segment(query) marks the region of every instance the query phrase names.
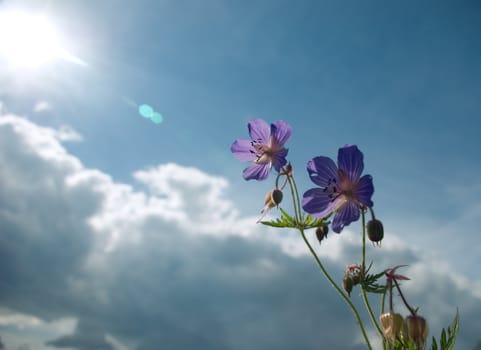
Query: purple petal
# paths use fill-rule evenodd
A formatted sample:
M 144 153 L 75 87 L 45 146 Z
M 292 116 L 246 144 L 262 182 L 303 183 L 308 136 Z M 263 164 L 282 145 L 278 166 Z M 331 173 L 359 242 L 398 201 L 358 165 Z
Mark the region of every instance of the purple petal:
M 276 121 L 275 123 L 271 124 L 271 134 L 276 145 L 280 147 L 282 147 L 287 141 L 290 138 L 292 130 L 291 126 L 287 123 L 283 121 Z
M 362 176 L 357 184 L 356 188 L 355 195 L 359 201 L 360 202 L 365 206 L 368 207 L 372 207 L 373 205 L 371 198 L 373 194 L 374 190 L 374 188 L 371 175 L 366 175 Z
M 308 162 L 307 166 L 307 170 L 312 181 L 319 186 L 326 187 L 330 179 L 338 179 L 338 170 L 333 160 L 327 157 L 318 156 L 314 158 Z
M 252 140 L 258 141 L 259 142 L 263 144 L 268 144 L 270 135 L 270 130 L 269 126 L 264 120 L 260 119 L 256 119 L 249 121 L 248 126 L 249 134 Z
M 288 153 L 288 149 L 282 148 L 284 149 L 282 149 L 274 154 L 272 158 L 272 164 L 276 171 L 280 172 L 281 168 L 287 163 L 286 157 Z
M 333 232 L 340 233 L 344 227 L 348 225 L 352 222 L 358 220 L 360 215 L 360 211 L 358 206 L 355 202 L 351 201 L 347 201 L 340 207 L 336 213 L 332 225 Z
M 349 180 L 353 183 L 357 181 L 361 175 L 364 166 L 363 163 L 363 156 L 362 152 L 358 149 L 356 145 L 347 145 L 344 147 L 339 149 L 338 156 L 338 163 L 339 169 L 343 171 L 347 176 Z
M 270 168 L 270 167 L 269 163 L 264 163 L 260 164 L 256 163 L 243 170 L 243 176 L 245 180 L 263 180 L 267 178 L 269 174 Z
M 302 202 L 302 206 L 305 211 L 315 217 L 320 218 L 324 217 L 328 215 L 333 211 L 340 202 L 337 200 L 333 202 L 323 190 L 319 188 L 314 188 L 305 192 L 303 196 Z
M 254 147 L 252 146 L 251 141 L 243 139 L 238 139 L 233 143 L 231 147 L 231 151 L 236 159 L 240 160 L 241 161 L 252 161 L 256 159 L 257 158 Z

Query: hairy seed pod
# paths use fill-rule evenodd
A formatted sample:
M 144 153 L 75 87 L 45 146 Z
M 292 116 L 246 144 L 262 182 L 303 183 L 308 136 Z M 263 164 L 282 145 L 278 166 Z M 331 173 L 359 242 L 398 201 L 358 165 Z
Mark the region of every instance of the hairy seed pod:
M 405 322 L 408 336 L 415 342 L 419 350 L 424 350 L 425 346 L 425 342 L 428 334 L 428 328 L 427 321 L 423 317 L 416 315 L 407 316 Z
M 381 326 L 385 340 L 394 341 L 397 339 L 402 339 L 405 334 L 405 329 L 403 317 L 399 313 L 389 312 L 381 315 L 380 320 Z
M 351 293 L 353 288 L 353 284 L 354 284 L 352 279 L 349 275 L 345 275 L 343 278 L 343 282 L 342 280 L 344 290 L 346 291 L 349 296 L 350 296 Z
M 265 208 L 262 210 L 270 209 L 280 204 L 283 198 L 283 194 L 281 190 L 277 189 L 274 189 L 266 194 L 265 201 Z
M 326 239 L 329 231 L 329 229 L 327 225 L 322 225 L 316 228 L 316 236 L 319 242 L 320 244 L 322 240 Z
M 368 237 L 374 244 L 379 245 L 384 236 L 384 232 L 383 225 L 381 221 L 376 219 L 371 219 L 367 224 L 367 231 Z
M 283 194 L 281 190 L 277 189 L 274 189 L 271 193 L 271 201 L 276 204 L 274 205 L 279 205 L 281 202 L 283 198 Z

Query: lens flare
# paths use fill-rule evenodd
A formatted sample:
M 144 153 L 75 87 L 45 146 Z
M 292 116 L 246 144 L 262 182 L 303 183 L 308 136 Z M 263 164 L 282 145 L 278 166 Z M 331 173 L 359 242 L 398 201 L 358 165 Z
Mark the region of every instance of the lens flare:
M 156 112 L 154 112 L 151 117 L 152 122 L 156 123 L 154 124 L 158 124 L 162 123 L 163 119 L 162 115 L 160 113 Z
M 138 111 L 141 116 L 145 118 L 149 119 L 155 124 L 159 124 L 163 122 L 163 116 L 159 113 L 155 111 L 154 110 L 150 105 L 146 104 L 143 104 L 138 107 Z
M 154 111 L 152 107 L 146 104 L 143 104 L 138 107 L 139 114 L 143 117 L 146 118 L 151 118 L 153 115 Z

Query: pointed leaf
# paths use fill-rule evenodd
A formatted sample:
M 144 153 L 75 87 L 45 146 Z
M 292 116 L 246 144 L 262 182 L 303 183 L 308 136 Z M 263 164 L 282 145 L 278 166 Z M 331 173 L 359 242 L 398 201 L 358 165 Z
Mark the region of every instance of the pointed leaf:
M 294 227 L 296 226 L 296 222 L 295 219 L 290 216 L 286 211 L 281 208 L 279 208 L 281 212 L 283 218 L 285 218 L 289 224 L 290 223 Z

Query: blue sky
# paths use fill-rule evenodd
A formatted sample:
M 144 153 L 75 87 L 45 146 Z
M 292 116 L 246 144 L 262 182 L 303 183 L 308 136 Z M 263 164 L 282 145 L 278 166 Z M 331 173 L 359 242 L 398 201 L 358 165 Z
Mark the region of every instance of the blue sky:
M 1 150 L 0 219 L 3 275 L 8 277 L 0 286 L 0 335 L 9 350 L 29 344 L 32 349 L 155 349 L 158 344 L 170 344 L 170 348 L 239 349 L 319 348 L 321 344 L 338 344 L 341 333 L 344 348 L 360 349 L 354 321 L 320 277 L 294 232 L 271 231 L 254 224 L 273 179 L 246 183 L 240 176 L 245 165 L 235 160 L 228 149 L 235 139 L 248 137 L 246 124 L 250 119 L 285 120 L 293 126 L 293 134 L 287 145 L 301 192 L 312 186 L 304 169 L 308 160 L 317 155 L 336 157 L 339 146 L 356 143 L 365 155 L 365 171 L 373 175 L 375 211 L 387 229 L 383 249 L 368 251 L 382 263 L 409 263 L 410 291 L 432 323 L 433 336 L 451 321 L 458 304 L 462 315 L 460 349 L 470 349 L 476 344 L 481 282 L 478 268 L 481 255 L 478 234 L 481 221 L 480 141 L 481 123 L 481 5 L 475 1 L 345 1 L 182 1 L 112 1 L 85 2 L 3 0 L 0 11 L 18 10 L 47 16 L 56 27 L 64 49 L 81 61 L 55 58 L 35 68 L 16 66 L 0 51 Z M 346 264 L 353 262 L 359 222 L 318 251 L 339 275 Z M 161 113 L 165 119 L 159 126 L 138 115 L 137 106 L 145 102 Z M 346 339 L 344 325 L 357 336 Z M 36 274 L 49 277 L 37 281 Z

